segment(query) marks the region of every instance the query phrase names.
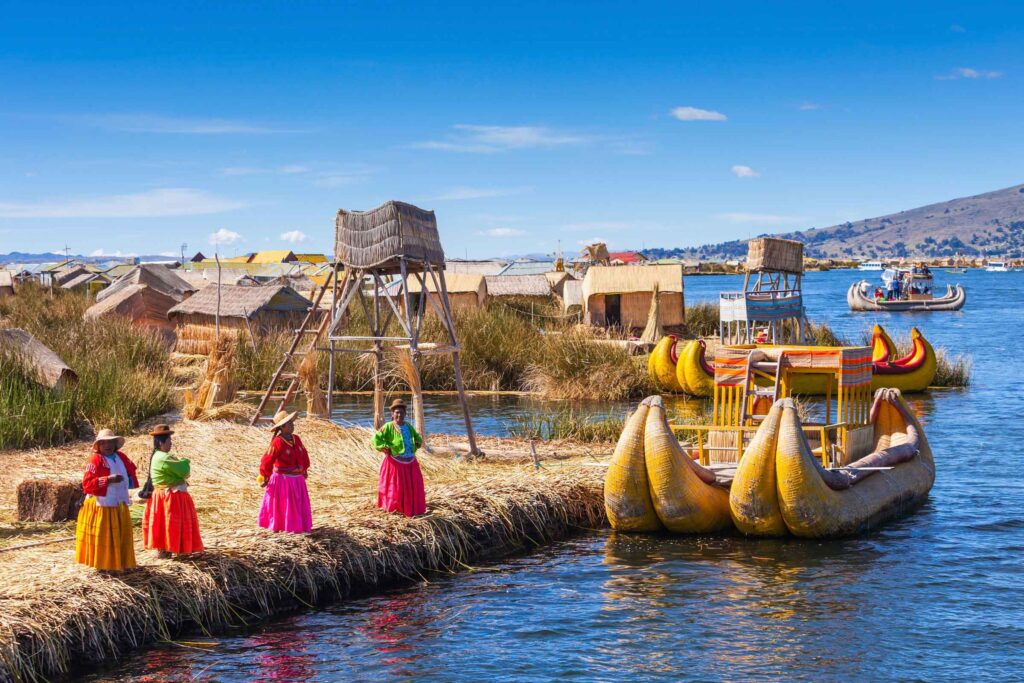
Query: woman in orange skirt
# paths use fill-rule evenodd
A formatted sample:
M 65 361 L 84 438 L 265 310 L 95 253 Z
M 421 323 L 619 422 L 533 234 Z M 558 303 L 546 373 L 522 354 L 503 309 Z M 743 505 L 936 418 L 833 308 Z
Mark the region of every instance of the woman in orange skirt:
M 147 503 L 143 521 L 143 539 L 146 548 L 157 550 L 160 557 L 166 557 L 170 554 L 184 554 L 200 552 L 204 549 L 199 530 L 198 520 L 193 501 L 188 491 L 188 479 L 190 475 L 190 460 L 171 455 L 173 430 L 167 424 L 159 424 L 151 434 L 153 441 L 153 452 L 150 465 L 150 474 L 153 485 L 153 492 Z
M 133 541 L 132 523 L 129 510 L 130 498 L 129 489 L 138 487 L 135 464 L 120 450 L 126 440 L 109 429 L 101 429 L 94 441 L 92 454 L 85 466 L 82 487 L 86 496 L 77 518 L 75 553 L 76 561 L 100 570 L 119 570 L 136 566 Z

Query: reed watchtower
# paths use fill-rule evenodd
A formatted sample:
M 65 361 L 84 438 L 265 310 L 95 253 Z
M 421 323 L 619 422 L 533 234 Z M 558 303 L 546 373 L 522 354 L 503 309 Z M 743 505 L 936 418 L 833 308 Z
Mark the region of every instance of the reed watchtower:
M 312 310 L 304 323 L 261 405 L 258 417 L 276 383 L 291 374 L 282 374 L 290 360 L 289 354 L 329 352 L 328 413 L 332 407 L 335 354 L 340 353 L 371 354 L 373 361 L 375 426 L 379 428 L 383 411 L 383 362 L 386 347 L 404 356 L 407 378 L 413 397 L 413 412 L 417 429 L 423 433 L 423 399 L 419 376 L 421 360 L 427 354 L 451 354 L 453 362 L 455 383 L 464 419 L 471 454 L 478 453 L 465 393 L 456 334 L 445 278 L 445 258 L 434 213 L 403 202 L 389 201 L 374 209 L 362 212 L 340 209 L 336 215 L 333 272 L 318 294 Z M 447 340 L 442 345 L 421 341 L 421 333 L 428 306 L 442 324 Z M 349 307 L 357 299 L 369 329 L 369 334 L 356 334 L 352 328 Z M 332 291 L 329 313 L 314 324 L 315 314 L 328 288 Z M 313 337 L 305 352 L 296 352 L 305 334 Z M 328 347 L 315 346 L 326 330 Z M 295 390 L 290 383 L 283 405 Z
M 803 244 L 798 241 L 764 237 L 749 240 L 743 292 L 721 292 L 720 297 L 720 339 L 723 344 L 748 344 L 757 342 L 759 330 L 767 330 L 767 338 L 761 341 L 772 344 L 808 344 L 808 328 L 802 300 Z

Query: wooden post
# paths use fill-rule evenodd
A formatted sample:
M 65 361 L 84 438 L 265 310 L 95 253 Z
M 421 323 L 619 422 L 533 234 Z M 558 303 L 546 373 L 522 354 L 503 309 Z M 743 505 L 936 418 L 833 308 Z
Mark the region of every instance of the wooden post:
M 409 346 L 410 362 L 418 380 L 419 370 L 418 332 L 415 328 L 414 317 L 411 307 L 411 299 L 409 291 L 409 272 L 406 260 L 403 256 L 399 262 L 400 271 L 403 283 L 403 297 L 406 326 L 411 332 Z M 411 386 L 414 418 L 415 427 L 423 438 L 426 447 L 426 433 L 421 382 L 415 382 L 416 386 Z M 425 280 L 422 285 L 426 286 Z
M 328 419 L 333 415 L 333 404 L 335 361 L 336 342 L 331 338 L 332 334 L 328 333 L 330 354 L 328 362 L 328 374 L 327 405 Z M 336 308 L 338 304 L 338 265 L 336 261 L 333 265 L 332 274 L 328 276 L 333 279 L 332 288 L 332 300 L 329 315 L 331 320 L 334 320 Z
M 465 390 L 459 357 L 458 345 L 443 271 L 438 273 L 431 268 L 429 272 L 435 283 L 435 288 L 439 289 L 443 295 L 441 301 L 445 315 L 445 324 L 448 330 L 450 342 L 453 349 L 452 354 L 456 386 L 463 413 L 471 455 L 478 455 L 479 451 L 477 447 L 468 406 L 466 402 Z

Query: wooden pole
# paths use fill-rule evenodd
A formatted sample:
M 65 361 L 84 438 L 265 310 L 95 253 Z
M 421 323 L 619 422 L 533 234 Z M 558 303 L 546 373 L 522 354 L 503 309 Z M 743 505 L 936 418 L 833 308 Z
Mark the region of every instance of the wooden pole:
M 409 294 L 410 275 L 406 259 L 402 257 L 399 264 L 403 285 L 403 295 L 404 311 L 407 323 L 405 327 L 411 331 L 409 347 L 410 361 L 415 378 L 410 378 L 410 388 L 412 395 L 413 410 L 415 427 L 420 433 L 426 448 L 427 435 L 421 383 L 419 375 L 418 329 L 416 329 L 414 314 L 412 313 L 410 292 Z M 421 279 L 423 285 L 425 290 L 426 282 Z
M 334 382 L 336 343 L 331 337 L 331 333 L 328 334 L 329 342 L 328 380 L 327 407 L 328 417 L 333 416 L 333 404 Z M 338 304 L 338 265 L 336 261 L 333 265 L 332 274 L 328 276 L 333 280 L 332 287 L 332 296 L 331 307 L 328 315 L 334 321 L 335 314 L 335 310 Z
M 430 273 L 437 289 L 442 293 L 441 300 L 445 315 L 445 324 L 448 330 L 450 341 L 454 350 L 452 351 L 454 371 L 457 389 L 465 423 L 470 450 L 470 455 L 478 455 L 479 451 L 477 447 L 468 406 L 466 400 L 465 391 L 459 356 L 458 345 L 443 271 L 438 273 L 431 267 Z
M 215 258 L 217 265 L 217 294 L 215 320 L 215 332 L 218 343 L 220 339 L 220 319 L 221 297 L 221 282 L 222 278 L 221 269 L 221 263 L 219 259 L 219 249 L 215 254 Z

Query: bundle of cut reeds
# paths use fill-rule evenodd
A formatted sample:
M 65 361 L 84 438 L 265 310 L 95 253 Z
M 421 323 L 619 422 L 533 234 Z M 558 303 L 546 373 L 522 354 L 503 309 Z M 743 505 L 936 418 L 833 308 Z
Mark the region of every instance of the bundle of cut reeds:
M 232 401 L 237 391 L 232 378 L 232 369 L 234 358 L 235 340 L 229 335 L 221 338 L 211 354 L 207 363 L 203 379 L 195 393 L 186 390 L 184 399 L 183 414 L 187 419 L 198 419 L 204 412 Z
M 325 395 L 320 386 L 320 379 L 316 353 L 309 353 L 304 357 L 297 370 L 299 379 L 306 395 L 307 403 L 307 414 L 314 417 L 323 418 L 329 417 Z
M 189 323 L 178 327 L 176 331 L 177 339 L 175 346 L 175 351 L 182 354 L 199 355 L 209 356 L 217 346 L 218 340 L 216 328 L 212 325 L 202 325 Z M 230 338 L 234 342 L 242 331 L 221 325 L 220 339 Z

